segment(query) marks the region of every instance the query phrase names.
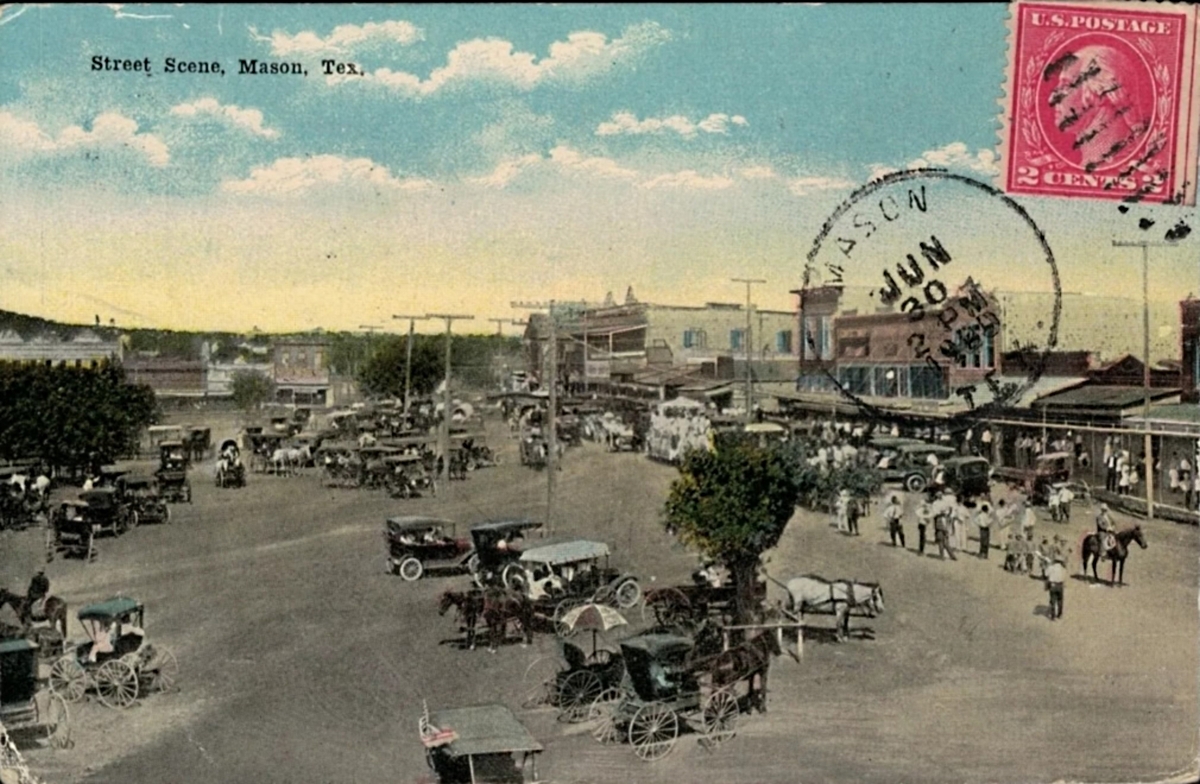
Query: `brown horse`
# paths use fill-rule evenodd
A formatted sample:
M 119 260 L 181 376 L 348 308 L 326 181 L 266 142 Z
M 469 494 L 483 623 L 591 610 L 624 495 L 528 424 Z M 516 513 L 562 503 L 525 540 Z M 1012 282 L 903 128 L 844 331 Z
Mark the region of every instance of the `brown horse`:
M 484 597 L 482 591 L 476 590 L 461 592 L 446 590 L 439 599 L 439 615 L 444 616 L 451 607 L 455 607 L 466 632 L 466 646 L 473 651 L 475 647 L 476 625 L 484 609 Z
M 767 679 L 771 657 L 783 653 L 774 630 L 764 630 L 755 636 L 716 656 L 711 666 L 713 685 L 719 688 L 744 680 L 747 685 L 746 705 L 755 708 L 762 714 L 767 711 Z
M 1084 536 L 1080 545 L 1080 551 L 1082 555 L 1082 572 L 1086 576 L 1090 559 L 1093 580 L 1099 581 L 1097 566 L 1101 558 L 1108 558 L 1111 562 L 1109 585 L 1118 584 L 1123 585 L 1123 573 L 1125 561 L 1129 553 L 1129 545 L 1131 541 L 1136 541 L 1142 549 L 1147 549 L 1147 544 L 1139 524 L 1123 529 L 1114 534 L 1114 545 L 1105 551 L 1098 533 L 1089 533 Z
M 524 638 L 523 645 L 530 645 L 533 641 L 534 610 L 531 602 L 524 594 L 503 588 L 488 588 L 483 591 L 483 603 L 482 616 L 489 629 L 489 652 L 494 652 L 497 644 L 506 638 L 509 621 L 516 621 Z
M 67 634 L 68 604 L 57 596 L 47 595 L 43 601 L 31 604 L 24 596 L 0 587 L 0 606 L 9 605 L 16 614 L 23 628 L 22 635 L 28 635 L 35 622 L 48 622 L 50 627 L 60 632 L 65 641 Z

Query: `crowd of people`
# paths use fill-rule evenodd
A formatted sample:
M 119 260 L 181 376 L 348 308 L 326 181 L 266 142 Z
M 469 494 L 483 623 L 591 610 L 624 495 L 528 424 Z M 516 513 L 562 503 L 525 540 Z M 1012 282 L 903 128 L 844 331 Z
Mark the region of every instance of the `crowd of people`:
M 689 450 L 695 449 L 702 450 L 710 448 L 710 437 L 712 426 L 708 413 L 702 406 L 684 408 L 663 406 L 651 413 L 649 428 L 646 437 L 647 451 L 651 457 L 676 464 Z

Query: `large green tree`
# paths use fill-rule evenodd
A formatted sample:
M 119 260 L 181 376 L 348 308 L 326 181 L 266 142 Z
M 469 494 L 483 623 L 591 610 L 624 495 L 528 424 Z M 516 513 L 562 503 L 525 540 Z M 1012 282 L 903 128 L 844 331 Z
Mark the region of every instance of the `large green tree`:
M 255 410 L 265 403 L 274 399 L 275 387 L 271 379 L 259 372 L 246 370 L 234 372 L 231 381 L 231 392 L 234 403 L 241 409 L 248 412 Z
M 777 448 L 763 448 L 750 444 L 736 444 L 715 452 L 695 449 L 687 454 L 680 467 L 680 476 L 672 483 L 663 516 L 664 525 L 687 545 L 696 549 L 705 557 L 726 564 L 736 585 L 736 611 L 739 623 L 752 622 L 761 612 L 755 589 L 762 553 L 776 545 L 795 509 L 798 487 L 793 464 L 786 453 Z
M 38 457 L 53 467 L 73 471 L 85 467 L 91 462 L 108 463 L 135 450 L 142 429 L 156 420 L 158 402 L 149 386 L 127 384 L 124 371 L 119 364 L 107 363 L 95 368 L 76 368 L 0 363 L 0 455 L 8 459 Z

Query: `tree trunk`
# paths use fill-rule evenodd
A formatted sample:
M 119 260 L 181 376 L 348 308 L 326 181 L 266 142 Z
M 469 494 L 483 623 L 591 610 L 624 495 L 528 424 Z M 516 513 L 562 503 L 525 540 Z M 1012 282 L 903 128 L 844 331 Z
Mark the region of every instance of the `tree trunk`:
M 761 617 L 762 609 L 756 594 L 759 566 L 759 559 L 755 557 L 739 559 L 728 564 L 735 587 L 735 624 L 740 625 L 758 623 Z M 736 641 L 744 638 L 744 630 L 737 630 L 732 637 Z

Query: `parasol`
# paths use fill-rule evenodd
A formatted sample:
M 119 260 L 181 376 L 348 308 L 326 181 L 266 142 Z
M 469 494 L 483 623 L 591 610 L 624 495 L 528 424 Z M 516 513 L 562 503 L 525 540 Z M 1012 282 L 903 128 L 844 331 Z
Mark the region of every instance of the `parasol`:
M 568 610 L 561 618 L 561 624 L 573 632 L 591 630 L 593 635 L 593 657 L 597 648 L 597 634 L 619 626 L 627 625 L 628 621 L 615 609 L 606 605 L 590 602 Z

